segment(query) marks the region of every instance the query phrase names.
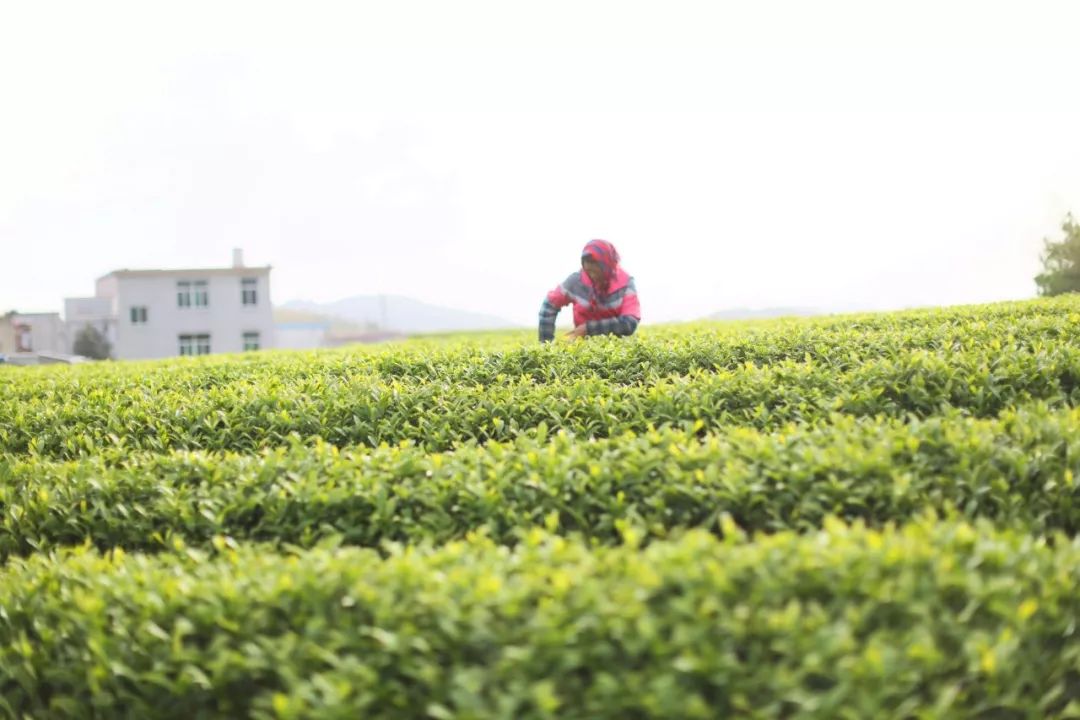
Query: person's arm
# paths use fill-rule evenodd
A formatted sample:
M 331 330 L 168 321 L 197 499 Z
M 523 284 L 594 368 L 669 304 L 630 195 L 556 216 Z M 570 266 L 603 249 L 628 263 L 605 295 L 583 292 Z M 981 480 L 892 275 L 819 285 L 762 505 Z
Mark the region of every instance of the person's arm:
M 554 341 L 555 322 L 560 309 L 571 302 L 561 284 L 549 292 L 542 303 L 539 315 L 539 327 L 538 331 L 540 343 Z
M 620 336 L 628 336 L 634 333 L 640 321 L 640 306 L 634 282 L 631 277 L 626 288 L 618 316 L 604 319 L 587 321 L 586 326 L 586 334 L 591 336 L 609 334 Z

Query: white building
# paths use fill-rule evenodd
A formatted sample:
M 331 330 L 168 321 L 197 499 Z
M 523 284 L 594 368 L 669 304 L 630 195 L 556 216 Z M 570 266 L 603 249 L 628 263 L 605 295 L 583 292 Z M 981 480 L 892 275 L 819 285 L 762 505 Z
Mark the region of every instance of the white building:
M 233 266 L 228 268 L 160 270 L 118 270 L 97 279 L 95 298 L 69 298 L 64 305 L 79 319 L 68 318 L 74 329 L 80 323 L 104 327 L 115 359 L 142 359 L 264 349 L 274 347 L 274 326 L 270 293 L 270 267 L 245 267 L 238 249 L 234 253 Z

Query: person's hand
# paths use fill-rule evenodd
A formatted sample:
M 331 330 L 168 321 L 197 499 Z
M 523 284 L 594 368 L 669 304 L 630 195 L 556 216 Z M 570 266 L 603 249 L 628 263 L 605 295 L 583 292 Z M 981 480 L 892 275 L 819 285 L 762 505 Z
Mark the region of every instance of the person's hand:
M 572 330 L 566 333 L 565 337 L 568 339 L 573 340 L 584 338 L 587 333 L 587 326 L 585 323 L 578 325 Z

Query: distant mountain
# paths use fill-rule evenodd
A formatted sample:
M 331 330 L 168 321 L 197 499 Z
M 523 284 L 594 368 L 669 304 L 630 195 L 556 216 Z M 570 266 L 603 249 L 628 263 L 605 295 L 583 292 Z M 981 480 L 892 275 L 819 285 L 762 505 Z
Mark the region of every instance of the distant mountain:
M 364 295 L 352 297 L 329 303 L 320 303 L 298 300 L 288 302 L 279 307 L 287 311 L 298 311 L 338 319 L 367 328 L 376 328 L 407 333 L 420 333 L 465 330 L 489 330 L 521 327 L 516 323 L 500 317 L 429 304 L 411 298 L 394 295 Z
M 731 308 L 710 314 L 703 319 L 710 320 L 733 320 L 758 319 L 798 316 L 809 316 L 823 314 L 824 311 L 811 308 L 796 307 L 741 308 Z

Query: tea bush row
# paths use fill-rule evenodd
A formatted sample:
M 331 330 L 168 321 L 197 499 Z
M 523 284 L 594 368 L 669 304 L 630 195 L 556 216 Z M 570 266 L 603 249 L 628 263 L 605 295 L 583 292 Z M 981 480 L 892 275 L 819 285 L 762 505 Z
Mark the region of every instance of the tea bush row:
M 481 538 L 430 548 L 398 548 L 385 558 L 370 550 L 321 547 L 286 555 L 222 543 L 218 551 L 148 556 L 84 551 L 11 560 L 0 572 L 0 713 L 13 717 L 190 718 L 194 717 L 561 718 L 800 716 L 847 718 L 968 717 L 1073 717 L 1080 709 L 1080 638 L 1075 629 L 1080 610 L 1080 545 L 1063 537 L 1035 539 L 1023 533 L 931 520 L 875 531 L 831 521 L 810 536 L 786 532 L 745 543 L 733 529 L 723 541 L 700 531 L 639 549 L 630 526 L 620 547 L 596 547 L 535 531 L 513 550 Z
M 560 528 L 606 543 L 617 542 L 620 522 L 637 522 L 654 538 L 681 527 L 716 528 L 716 519 L 725 512 L 747 530 L 812 529 L 830 515 L 876 524 L 905 521 L 928 508 L 1025 527 L 1037 534 L 1058 530 L 1073 535 L 1080 529 L 1080 411 L 1027 407 L 984 421 L 953 413 L 912 422 L 839 416 L 817 427 L 791 426 L 769 433 L 739 427 L 702 437 L 676 430 L 630 433 L 599 441 L 540 431 L 504 443 L 464 446 L 450 453 L 430 453 L 412 444 L 372 449 L 300 444 L 250 455 L 198 452 L 111 454 L 63 463 L 13 456 L 0 459 L 0 557 L 89 541 L 101 548 L 162 549 L 176 543 L 207 544 L 217 535 L 307 545 L 335 533 L 347 543 L 374 546 L 386 541 L 447 541 L 480 529 L 501 543 L 515 543 L 524 529 L 556 519 Z

